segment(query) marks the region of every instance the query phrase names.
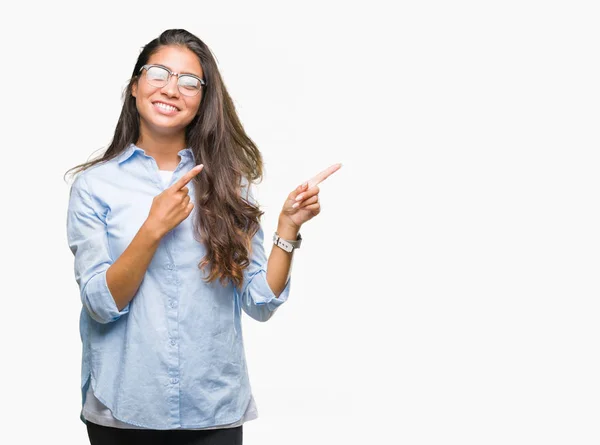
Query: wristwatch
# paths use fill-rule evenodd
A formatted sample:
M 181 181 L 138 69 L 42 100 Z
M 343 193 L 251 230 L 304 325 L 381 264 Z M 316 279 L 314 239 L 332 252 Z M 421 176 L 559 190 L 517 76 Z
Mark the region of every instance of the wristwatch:
M 287 252 L 291 252 L 295 249 L 301 248 L 300 247 L 302 239 L 301 235 L 299 232 L 296 240 L 287 240 L 283 239 L 275 232 L 273 236 L 273 243 Z

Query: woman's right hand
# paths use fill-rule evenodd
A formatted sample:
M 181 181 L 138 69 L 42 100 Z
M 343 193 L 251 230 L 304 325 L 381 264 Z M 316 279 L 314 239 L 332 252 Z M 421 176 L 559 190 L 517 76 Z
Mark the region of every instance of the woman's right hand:
M 188 217 L 194 208 L 194 204 L 190 202 L 190 198 L 188 194 L 189 189 L 186 185 L 203 169 L 203 164 L 200 164 L 181 177 L 178 181 L 153 198 L 152 205 L 145 223 L 148 228 L 154 233 L 161 238 Z

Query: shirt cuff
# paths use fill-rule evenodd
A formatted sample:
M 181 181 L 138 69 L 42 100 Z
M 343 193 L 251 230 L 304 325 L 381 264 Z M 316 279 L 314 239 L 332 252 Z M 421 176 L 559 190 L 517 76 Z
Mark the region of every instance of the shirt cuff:
M 129 303 L 119 312 L 114 299 L 108 287 L 106 279 L 107 271 L 104 271 L 92 277 L 88 282 L 83 291 L 83 300 L 92 319 L 100 323 L 106 324 L 115 321 L 125 314 L 129 313 Z
M 291 283 L 291 275 L 289 276 L 285 286 L 278 298 L 274 293 L 267 282 L 266 270 L 262 269 L 253 276 L 248 287 L 248 291 L 252 299 L 257 306 L 266 305 L 270 311 L 274 311 L 282 304 L 286 302 L 289 296 Z

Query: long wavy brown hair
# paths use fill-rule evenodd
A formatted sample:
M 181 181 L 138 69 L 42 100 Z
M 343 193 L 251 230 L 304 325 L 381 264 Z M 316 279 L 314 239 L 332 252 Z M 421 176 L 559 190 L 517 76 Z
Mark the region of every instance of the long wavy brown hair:
M 137 143 L 140 133 L 140 118 L 132 92 L 132 85 L 138 81 L 140 68 L 146 64 L 151 56 L 163 46 L 176 45 L 185 47 L 195 53 L 199 59 L 206 83 L 198 113 L 185 130 L 186 145 L 193 151 L 197 164 L 204 164 L 202 172 L 193 178 L 196 193 L 195 204 L 197 217 L 194 221 L 194 238 L 205 245 L 206 255 L 198 265 L 201 270 L 208 267 L 210 271 L 204 280 L 210 283 L 218 279 L 224 286 L 229 278 L 240 291 L 243 281 L 243 270 L 250 264 L 251 240 L 259 228 L 260 219 L 264 213 L 252 201 L 240 193 L 243 177 L 248 187 L 253 183 L 260 183 L 263 178 L 263 160 L 258 148 L 245 132 L 208 46 L 196 36 L 183 29 L 169 29 L 143 47 L 122 96 L 123 104 L 112 142 L 101 157 L 76 166 L 68 170 L 65 175 L 74 170 L 74 174 L 81 172 L 99 163 L 108 161 L 119 155 L 132 143 Z

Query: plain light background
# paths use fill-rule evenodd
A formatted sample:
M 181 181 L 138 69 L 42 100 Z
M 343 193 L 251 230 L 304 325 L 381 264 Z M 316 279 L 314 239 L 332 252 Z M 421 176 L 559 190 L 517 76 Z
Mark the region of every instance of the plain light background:
M 66 215 L 69 187 L 62 174 L 109 146 L 121 106 L 121 95 L 142 46 L 169 28 L 185 28 L 205 41 L 212 51 L 247 132 L 264 154 L 266 176 L 256 190 L 264 211 L 265 247 L 268 254 L 280 209 L 290 190 L 336 161 L 344 166 L 321 185 L 322 213 L 302 227 L 303 245 L 294 255 L 291 296 L 270 321 L 261 324 L 244 315 L 245 347 L 259 418 L 244 425 L 244 444 L 259 444 L 596 444 L 600 442 L 599 323 L 600 214 L 598 209 L 600 36 L 599 15 L 594 1 L 319 2 L 127 2 L 103 3 L 31 2 L 3 10 L 0 20 L 2 81 L 3 218 L 2 319 L 2 436 L 12 443 L 88 444 L 84 425 L 79 421 L 81 344 L 77 324 L 81 305 L 66 237 Z

